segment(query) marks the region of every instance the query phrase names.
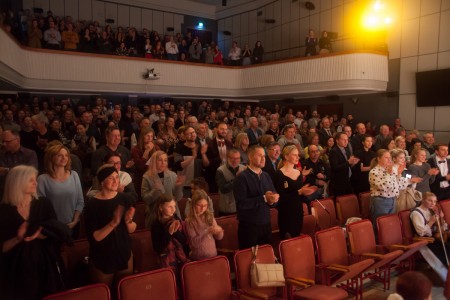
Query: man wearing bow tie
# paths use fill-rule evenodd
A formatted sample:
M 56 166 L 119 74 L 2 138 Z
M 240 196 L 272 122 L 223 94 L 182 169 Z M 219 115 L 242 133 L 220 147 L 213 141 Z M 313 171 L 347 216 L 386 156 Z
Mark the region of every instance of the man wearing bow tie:
M 224 140 L 227 134 L 228 127 L 227 124 L 223 122 L 219 122 L 216 126 L 215 138 L 212 139 L 208 144 L 208 148 L 206 154 L 208 161 L 206 165 L 204 161 L 204 166 L 206 167 L 205 174 L 206 180 L 209 186 L 209 192 L 214 193 L 218 192 L 217 182 L 216 184 L 215 177 L 217 168 L 226 163 L 226 159 L 227 151 L 232 148 L 232 144 L 228 141 Z
M 435 149 L 435 157 L 431 157 L 428 161 L 432 169 L 433 168 L 438 168 L 440 171 L 436 176 L 434 183 L 430 187 L 432 192 L 436 194 L 438 200 L 450 199 L 450 160 L 447 159 L 448 153 L 448 146 L 443 144 L 438 144 Z

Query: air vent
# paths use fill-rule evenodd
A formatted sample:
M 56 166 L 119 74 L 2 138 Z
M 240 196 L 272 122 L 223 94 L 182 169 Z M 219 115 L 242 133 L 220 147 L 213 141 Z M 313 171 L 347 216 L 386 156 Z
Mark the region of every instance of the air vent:
M 265 23 L 269 24 L 273 24 L 277 21 L 274 19 L 267 19 L 266 18 Z

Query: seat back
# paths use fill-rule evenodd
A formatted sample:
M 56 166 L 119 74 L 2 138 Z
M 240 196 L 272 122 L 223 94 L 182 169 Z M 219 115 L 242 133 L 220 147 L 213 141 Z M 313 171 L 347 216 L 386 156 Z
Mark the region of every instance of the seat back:
M 134 272 L 144 272 L 157 269 L 159 268 L 159 258 L 158 254 L 154 251 L 152 243 L 151 235 L 151 231 L 148 229 L 145 229 L 136 231 L 130 235 L 132 239 L 132 249 L 134 257 Z
M 317 248 L 318 263 L 330 264 L 334 264 L 349 265 L 348 256 L 347 245 L 345 236 L 344 232 L 342 228 L 337 226 L 316 232 L 315 236 Z
M 316 227 L 317 225 L 315 217 L 312 215 L 306 215 L 303 217 L 302 234 L 304 234 L 308 235 L 312 238 L 313 238 L 316 231 Z
M 270 215 L 271 223 L 272 233 L 274 234 L 279 232 L 278 219 L 278 210 L 275 208 L 271 208 L 270 211 Z
M 402 244 L 403 240 L 401 224 L 399 216 L 396 214 L 387 215 L 381 216 L 377 218 L 378 236 L 378 244 L 386 246 L 396 244 Z
M 231 215 L 229 216 L 220 217 L 216 219 L 217 224 L 222 227 L 224 231 L 224 235 L 222 240 L 216 240 L 216 245 L 217 249 L 236 250 L 236 252 L 239 248 L 238 235 L 238 223 L 236 215 Z
M 365 219 L 360 221 L 348 224 L 347 227 L 347 231 L 349 239 L 350 245 L 351 253 L 355 255 L 360 255 L 364 253 L 376 253 L 376 245 L 374 232 L 372 224 L 370 220 Z
M 403 210 L 398 213 L 398 215 L 401 221 L 402 230 L 402 234 L 406 240 L 410 241 L 411 242 L 413 240 L 414 236 L 414 230 L 411 223 L 410 216 L 410 210 Z
M 145 227 L 146 208 L 147 206 L 145 202 L 137 202 L 135 205 L 135 211 L 134 220 L 137 226 L 136 228 L 139 229 L 144 229 Z
M 312 238 L 307 235 L 302 235 L 298 237 L 281 241 L 279 245 L 279 250 L 281 261 L 284 267 L 285 277 L 299 277 L 311 280 L 315 280 L 315 256 Z
M 450 224 L 450 199 L 445 200 L 439 201 L 439 204 L 444 214 L 444 218 L 447 224 Z
M 310 214 L 308 209 L 308 205 L 305 203 L 302 204 L 303 208 L 303 215 L 306 216 Z
M 190 262 L 184 265 L 181 272 L 183 289 L 184 300 L 208 300 L 212 299 L 217 300 L 228 300 L 231 298 L 232 290 L 230 275 L 230 270 L 229 263 L 226 257 L 222 256 L 219 256 L 203 260 Z
M 337 197 L 336 198 L 336 205 L 337 215 L 340 225 L 344 225 L 349 218 L 354 217 L 361 217 L 360 209 L 357 197 L 353 194 L 347 194 L 349 195 L 345 195 Z
M 336 226 L 337 225 L 336 212 L 334 202 L 330 197 L 325 199 L 312 201 L 311 204 L 312 209 L 312 213 L 315 217 L 319 229 L 324 229 Z
M 182 220 L 183 220 L 186 218 L 185 209 L 186 211 L 186 206 L 188 202 L 188 198 L 181 198 L 177 203 L 178 208 L 179 208 Z
M 110 294 L 110 290 L 106 284 L 94 284 L 58 293 L 46 296 L 43 300 L 71 300 L 88 299 L 103 300 L 107 300 L 111 299 Z
M 217 193 L 213 193 L 209 194 L 209 196 L 211 199 L 213 203 L 214 215 L 215 218 L 219 217 L 219 212 L 220 208 L 219 205 L 220 199 L 220 195 Z
M 88 277 L 88 272 L 89 250 L 89 243 L 87 239 L 73 241 L 73 245 L 69 246 L 64 246 L 62 253 L 62 257 L 65 264 L 68 276 L 68 287 L 73 288 L 83 286 L 89 284 Z
M 361 215 L 361 217 L 365 219 L 369 219 L 370 217 L 370 199 L 371 197 L 370 192 L 363 192 L 358 195 L 360 209 Z
M 118 300 L 147 300 L 158 299 L 177 300 L 177 289 L 175 275 L 171 269 L 166 268 L 124 277 L 118 284 Z
M 250 268 L 253 258 L 252 250 L 250 248 L 236 252 L 234 256 L 234 261 L 236 273 L 236 283 L 237 289 L 252 289 L 251 285 L 250 276 Z M 275 259 L 274 252 L 272 246 L 268 245 L 263 245 L 258 248 L 257 258 L 256 263 L 274 263 Z M 265 288 L 255 288 L 260 292 L 270 297 L 276 295 L 277 291 L 276 288 L 270 287 Z

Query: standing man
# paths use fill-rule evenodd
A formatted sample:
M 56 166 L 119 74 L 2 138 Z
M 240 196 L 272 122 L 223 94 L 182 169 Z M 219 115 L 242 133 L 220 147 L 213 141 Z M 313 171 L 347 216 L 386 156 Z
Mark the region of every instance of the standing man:
M 236 201 L 237 217 L 239 222 L 238 229 L 238 237 L 240 250 L 257 245 L 270 244 L 272 234 L 270 216 L 270 207 L 277 203 L 279 199 L 279 194 L 275 193 L 275 189 L 268 173 L 261 171 L 265 164 L 265 156 L 264 149 L 260 146 L 252 146 L 248 151 L 249 165 L 234 181 L 233 193 Z
M 272 178 L 274 178 L 278 165 L 280 158 L 281 150 L 280 145 L 276 142 L 271 142 L 267 147 L 267 154 L 265 160 L 265 165 L 263 169 L 263 171 L 267 172 L 270 176 Z
M 440 172 L 436 176 L 435 181 L 430 186 L 432 192 L 436 194 L 438 200 L 450 199 L 450 160 L 447 159 L 448 153 L 448 146 L 444 144 L 440 144 L 435 147 L 435 157 L 431 157 L 428 162 L 432 168 L 438 168 Z
M 308 159 L 304 160 L 302 164 L 305 169 L 313 169 L 306 177 L 305 184 L 310 184 L 310 186 L 315 186 L 318 188 L 317 191 L 310 195 L 305 197 L 310 201 L 323 198 L 323 195 L 327 188 L 330 176 L 330 172 L 329 168 L 320 158 L 320 151 L 317 145 L 308 145 Z
M 263 134 L 261 129 L 258 128 L 258 121 L 256 117 L 250 117 L 249 120 L 249 128 L 245 131 L 247 134 L 249 139 L 250 145 L 251 146 L 258 144 L 260 139 Z
M 218 188 L 215 179 L 216 171 L 221 165 L 226 163 L 226 156 L 227 150 L 231 149 L 232 145 L 230 141 L 225 140 L 227 133 L 228 128 L 227 124 L 223 122 L 219 122 L 216 126 L 215 138 L 214 138 L 208 143 L 206 155 L 208 159 L 202 163 L 206 169 L 205 172 L 205 177 L 209 187 L 210 193 L 218 193 Z
M 330 190 L 334 196 L 344 195 L 353 193 L 352 186 L 350 180 L 352 173 L 350 168 L 359 162 L 359 159 L 350 154 L 347 149 L 348 141 L 348 136 L 344 132 L 340 132 L 336 134 L 336 145 L 330 152 L 329 157 L 331 169 L 331 175 Z
M 331 129 L 331 125 L 330 121 L 328 117 L 324 117 L 321 122 L 322 124 L 322 128 L 318 131 L 320 144 L 322 147 L 326 147 L 328 139 L 333 136 L 333 130 Z
M 235 178 L 247 168 L 243 165 L 239 163 L 241 158 L 239 150 L 233 148 L 227 151 L 227 163 L 221 166 L 217 169 L 216 176 L 216 181 L 219 191 L 220 200 L 219 203 L 219 215 L 223 216 L 237 213 L 236 212 L 236 205 L 234 196 L 233 191 L 233 185 Z

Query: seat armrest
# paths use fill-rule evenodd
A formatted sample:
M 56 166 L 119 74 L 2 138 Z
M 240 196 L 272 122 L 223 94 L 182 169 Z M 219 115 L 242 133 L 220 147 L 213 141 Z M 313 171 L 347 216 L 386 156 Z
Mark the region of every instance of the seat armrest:
M 243 296 L 245 295 L 248 299 L 269 300 L 269 296 L 266 294 L 258 291 L 254 289 L 241 289 L 239 291 L 242 297 Z M 242 299 L 244 298 L 240 298 Z
M 349 266 L 342 265 L 338 264 L 332 264 L 328 266 L 327 269 L 336 271 L 347 272 L 350 270 Z
M 217 252 L 219 253 L 223 253 L 225 254 L 229 253 L 232 254 L 236 252 L 238 250 L 234 250 L 225 248 L 217 248 Z
M 400 250 L 405 251 L 409 250 L 409 246 L 405 245 L 395 244 L 387 246 L 386 247 L 387 249 L 392 250 Z
M 301 277 L 293 278 L 289 277 L 285 279 L 287 283 L 288 284 L 296 286 L 303 288 L 307 288 L 315 284 L 314 280 L 310 280 L 305 278 L 299 278 Z
M 366 257 L 372 258 L 376 260 L 381 260 L 384 255 L 385 254 L 371 253 L 362 253 L 361 256 Z
M 427 241 L 428 243 L 432 243 L 436 240 L 434 238 L 430 237 L 415 237 L 414 236 L 413 241 Z

